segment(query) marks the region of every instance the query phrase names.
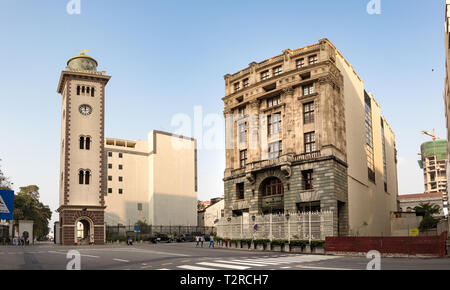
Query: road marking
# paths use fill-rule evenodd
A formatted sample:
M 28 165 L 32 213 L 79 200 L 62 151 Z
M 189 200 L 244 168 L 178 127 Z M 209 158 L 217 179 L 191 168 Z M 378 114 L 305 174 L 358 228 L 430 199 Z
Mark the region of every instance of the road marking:
M 280 267 L 280 269 L 290 269 L 292 267 L 287 266 L 289 267 Z
M 60 254 L 67 255 L 67 253 L 65 252 L 49 251 L 47 252 L 49 253 L 56 254 Z M 94 258 L 101 258 L 98 256 L 88 255 L 84 254 L 80 254 L 80 256 Z M 42 253 L 44 253 L 43 251 Z
M 127 263 L 131 261 L 127 260 L 117 259 L 112 259 L 115 261 L 122 262 L 126 262 Z
M 249 269 L 250 267 L 234 265 L 224 264 L 217 263 L 205 262 L 196 263 L 199 265 L 210 266 L 222 268 L 233 269 L 238 270 L 242 270 Z
M 189 255 L 181 254 L 166 252 L 156 251 L 148 250 L 144 250 L 128 248 L 120 248 L 118 249 L 99 249 L 97 250 L 111 251 L 120 252 L 120 251 L 124 252 L 135 253 L 145 253 L 162 255 L 166 255 L 183 257 L 187 257 Z M 93 250 L 91 249 L 83 249 L 86 250 Z
M 170 265 L 174 263 L 170 262 L 168 263 L 160 264 L 163 266 Z
M 217 269 L 201 267 L 197 266 L 189 265 L 183 265 L 181 266 L 176 266 L 179 268 L 189 270 L 217 270 Z
M 159 270 L 170 270 L 166 268 L 162 268 L 160 269 L 156 269 Z
M 190 262 L 192 260 L 187 259 L 185 260 L 180 261 L 184 263 L 186 262 Z
M 248 259 L 244 260 L 232 260 L 234 261 L 250 263 L 254 263 L 266 265 L 278 265 L 281 263 L 275 262 L 268 262 L 256 260 Z
M 296 267 L 304 269 L 319 270 L 356 270 L 354 269 L 340 268 L 324 267 L 309 266 L 297 265 Z
M 142 267 L 141 268 L 141 269 L 145 269 L 153 267 L 151 265 L 147 265 Z
M 253 263 L 241 262 L 237 260 L 228 261 L 222 260 L 216 260 L 213 262 L 226 263 L 235 264 L 251 266 L 263 267 L 266 265 Z

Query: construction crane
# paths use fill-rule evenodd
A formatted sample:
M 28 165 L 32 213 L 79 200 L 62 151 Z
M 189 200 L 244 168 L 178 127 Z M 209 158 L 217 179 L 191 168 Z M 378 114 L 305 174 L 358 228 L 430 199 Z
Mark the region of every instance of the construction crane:
M 432 137 L 432 139 L 433 141 L 438 140 L 442 140 L 442 138 L 437 137 L 435 133 L 435 129 L 433 127 L 433 133 L 431 134 L 426 131 L 421 131 L 422 134 L 427 135 L 431 137 Z

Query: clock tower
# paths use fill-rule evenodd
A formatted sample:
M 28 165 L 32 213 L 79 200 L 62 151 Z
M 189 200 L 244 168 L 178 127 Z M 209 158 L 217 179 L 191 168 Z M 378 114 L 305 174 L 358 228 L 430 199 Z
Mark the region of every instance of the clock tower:
M 58 210 L 60 217 L 60 230 L 61 244 L 65 245 L 86 244 L 105 244 L 105 230 L 104 215 L 105 205 L 104 196 L 106 189 L 106 170 L 104 143 L 105 88 L 110 78 L 106 73 L 97 70 L 98 62 L 83 53 L 72 58 L 67 63 L 67 67 L 61 73 L 57 91 L 62 97 L 62 107 L 60 177 L 60 187 L 59 192 L 60 206 Z

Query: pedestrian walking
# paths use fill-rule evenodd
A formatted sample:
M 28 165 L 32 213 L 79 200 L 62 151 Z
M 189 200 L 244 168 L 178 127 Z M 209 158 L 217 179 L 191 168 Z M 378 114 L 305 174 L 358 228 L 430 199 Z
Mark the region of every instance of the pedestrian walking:
M 201 239 L 201 247 L 203 247 L 203 244 L 205 240 L 205 238 L 202 234 Z
M 24 246 L 25 241 L 23 236 L 21 236 L 20 241 L 21 246 Z
M 195 237 L 196 243 L 196 247 L 200 246 L 199 245 L 199 243 L 200 239 L 198 235 Z
M 212 235 L 210 235 L 210 242 L 209 247 L 212 248 L 210 247 L 214 248 L 214 236 Z

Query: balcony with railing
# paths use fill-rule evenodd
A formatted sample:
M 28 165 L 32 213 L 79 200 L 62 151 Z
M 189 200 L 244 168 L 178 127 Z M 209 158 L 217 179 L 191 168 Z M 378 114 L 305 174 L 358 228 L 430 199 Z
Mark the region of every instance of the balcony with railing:
M 271 159 L 267 159 L 249 163 L 245 166 L 237 169 L 231 170 L 231 175 L 241 175 L 249 172 L 253 172 L 262 170 L 268 168 L 287 165 L 291 166 L 290 165 L 294 162 L 313 160 L 321 157 L 321 151 L 314 151 L 314 152 L 298 154 L 299 155 L 289 154 L 283 155 L 279 157 Z

